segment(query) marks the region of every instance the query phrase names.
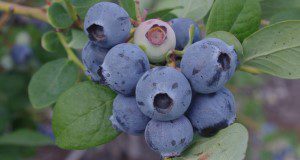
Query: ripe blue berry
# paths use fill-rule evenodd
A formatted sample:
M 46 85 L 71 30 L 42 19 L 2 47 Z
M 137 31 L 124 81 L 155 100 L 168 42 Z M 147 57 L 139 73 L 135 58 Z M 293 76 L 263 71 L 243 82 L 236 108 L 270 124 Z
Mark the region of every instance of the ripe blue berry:
M 183 73 L 187 78 L 189 80 L 194 91 L 206 94 L 215 92 L 222 88 L 227 81 L 232 77 L 235 71 L 237 64 L 237 55 L 234 50 L 232 46 L 228 46 L 226 43 L 221 40 L 214 38 L 209 38 L 200 41 L 193 44 L 187 48 L 181 62 L 181 68 Z
M 88 34 L 91 41 L 96 42 L 103 48 L 110 48 L 118 44 L 123 43 L 128 39 L 130 35 L 131 25 L 130 18 L 127 12 L 117 4 L 109 2 L 100 2 L 91 7 L 88 11 L 85 18 L 84 27 L 85 32 Z
M 170 24 L 174 31 L 176 36 L 176 49 L 179 50 L 183 50 L 185 46 L 186 46 L 189 41 L 189 30 L 191 25 L 194 25 L 195 28 L 193 40 L 193 43 L 199 41 L 200 39 L 200 30 L 197 23 L 196 23 L 192 20 L 188 18 L 175 18 L 170 21 Z
M 203 136 L 212 136 L 218 132 L 221 129 L 225 128 L 234 122 L 236 117 L 236 112 L 234 96 L 232 94 L 228 89 L 224 88 L 214 93 L 208 94 L 200 94 L 194 95 L 190 108 L 187 113 L 187 116 L 190 120 L 194 128 L 196 128 L 199 133 Z
M 149 118 L 142 113 L 137 106 L 135 97 L 126 97 L 120 94 L 114 99 L 113 106 L 113 114 L 110 118 L 111 121 L 113 125 L 117 130 L 122 131 L 129 134 L 138 135 L 143 134 L 147 124 L 150 120 L 150 118 Z
M 128 43 L 124 43 L 115 46 L 108 52 L 105 58 L 103 63 L 98 71 L 98 73 L 103 83 L 108 85 L 110 88 L 119 93 L 129 96 L 134 94 L 136 85 L 141 76 L 148 70 L 150 69 L 150 65 L 146 55 L 138 46 L 133 44 Z
M 193 138 L 193 128 L 190 122 L 185 116 L 181 116 L 181 117 L 175 120 L 169 121 L 160 121 L 154 120 L 152 119 L 148 124 L 145 131 L 145 139 L 150 148 L 160 153 L 164 158 L 167 157 L 174 157 L 179 156 L 184 149 L 190 144 Z
M 93 81 L 98 82 L 100 81 L 100 78 L 97 72 L 99 70 L 99 66 L 102 65 L 103 62 L 106 55 L 108 51 L 108 49 L 101 48 L 100 46 L 96 44 L 91 41 L 89 41 L 85 46 L 82 51 L 82 59 L 83 63 L 86 68 L 86 75 L 91 77 Z
M 156 63 L 164 62 L 165 60 L 166 53 L 171 50 L 175 49 L 176 41 L 175 33 L 169 24 L 158 19 L 151 19 L 141 23 L 136 29 L 134 36 L 134 43 L 140 46 L 142 46 L 151 62 Z
M 189 83 L 182 73 L 173 68 L 169 67 L 155 67 L 144 74 L 138 82 L 136 89 L 136 97 L 138 105 L 140 109 L 143 113 L 151 118 L 163 121 L 173 120 L 183 115 L 188 108 L 190 104 L 192 96 L 191 88 Z
M 11 55 L 13 62 L 17 65 L 26 65 L 32 57 L 33 55 L 32 49 L 27 45 L 25 44 L 15 44 L 11 49 Z

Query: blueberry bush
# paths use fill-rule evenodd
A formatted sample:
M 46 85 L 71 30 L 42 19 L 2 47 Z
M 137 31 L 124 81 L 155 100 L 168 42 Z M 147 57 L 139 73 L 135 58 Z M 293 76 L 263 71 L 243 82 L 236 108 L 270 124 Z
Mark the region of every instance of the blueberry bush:
M 296 0 L 283 3 L 280 10 L 272 5 L 283 2 L 279 0 L 155 0 L 122 0 L 118 1 L 86 0 L 52 0 L 43 8 L 28 7 L 0 1 L 0 10 L 31 17 L 50 24 L 54 29 L 43 34 L 41 44 L 46 51 L 56 53 L 65 53 L 68 58 L 57 58 L 43 65 L 31 78 L 28 88 L 28 94 L 31 104 L 37 109 L 53 107 L 52 127 L 55 137 L 55 143 L 59 148 L 74 150 L 85 149 L 105 144 L 113 140 L 122 132 L 144 137 L 149 147 L 160 154 L 164 159 L 185 160 L 212 159 L 237 160 L 245 158 L 248 140 L 248 130 L 241 124 L 235 122 L 237 116 L 235 99 L 228 87 L 228 82 L 236 72 L 246 72 L 254 75 L 267 74 L 286 79 L 300 79 L 300 73 L 300 36 L 299 11 L 290 7 L 300 5 Z M 12 49 L 12 60 L 21 66 L 26 64 L 33 53 L 21 39 Z M 26 131 L 21 131 L 33 138 L 38 136 Z M 51 143 L 42 137 L 38 143 Z M 262 18 L 270 18 L 271 22 L 264 22 Z M 7 143 L 5 138 L 0 139 L 0 143 Z M 82 50 L 82 54 L 76 55 L 77 50 Z M 10 139 L 21 133 L 15 132 Z M 23 54 L 15 54 L 21 49 Z

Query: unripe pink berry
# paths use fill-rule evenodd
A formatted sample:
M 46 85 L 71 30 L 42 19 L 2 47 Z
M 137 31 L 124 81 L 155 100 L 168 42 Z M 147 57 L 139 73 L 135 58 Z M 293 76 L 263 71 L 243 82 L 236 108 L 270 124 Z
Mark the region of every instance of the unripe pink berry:
M 154 63 L 157 63 L 165 61 L 165 57 L 167 52 L 174 49 L 176 45 L 176 39 L 175 34 L 173 30 L 170 25 L 166 22 L 162 21 L 158 19 L 151 19 L 141 23 L 137 28 L 134 35 L 134 43 L 140 46 L 142 46 L 146 53 L 150 61 Z

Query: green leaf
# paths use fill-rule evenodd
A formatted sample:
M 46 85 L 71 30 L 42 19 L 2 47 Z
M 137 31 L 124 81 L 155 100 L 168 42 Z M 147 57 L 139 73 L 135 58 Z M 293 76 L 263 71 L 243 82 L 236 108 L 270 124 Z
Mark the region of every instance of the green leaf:
M 89 8 L 93 6 L 95 4 L 106 0 L 71 0 L 71 2 L 75 8 L 75 9 L 77 12 L 79 16 L 83 21 L 84 19 L 86 14 Z
M 84 32 L 79 30 L 74 29 L 70 31 L 72 32 L 72 38 L 68 45 L 69 45 L 69 47 L 76 49 L 82 49 L 87 42 L 88 41 L 88 37 L 86 36 Z
M 66 149 L 84 149 L 100 145 L 107 143 L 116 138 L 118 134 L 116 130 L 113 128 L 109 118 L 112 113 L 112 104 L 116 94 L 111 90 L 106 87 L 87 81 L 78 84 L 67 90 L 64 94 L 60 96 L 56 105 L 54 108 L 53 119 L 53 129 L 56 139 L 56 144 L 60 147 Z
M 55 2 L 49 7 L 48 12 L 48 17 L 50 22 L 53 27 L 57 28 L 62 29 L 70 27 L 73 23 L 73 21 L 64 7 L 60 3 L 56 2 Z
M 182 157 L 172 159 L 174 160 L 207 160 L 205 159 L 214 160 L 244 160 L 247 147 L 248 137 L 248 132 L 246 128 L 240 124 L 236 123 L 220 131 L 216 136 L 209 138 L 204 138 L 197 136 L 195 136 L 194 140 L 191 146 L 183 153 Z
M 212 5 L 214 0 L 158 0 L 154 8 L 155 11 L 171 8 L 181 7 L 181 9 L 176 9 L 171 12 L 172 13 L 176 15 L 177 17 L 190 18 L 196 21 L 201 20 L 209 11 Z
M 272 16 L 270 20 L 270 24 L 274 24 L 278 22 L 289 20 L 300 20 L 300 9 L 296 10 L 294 10 L 284 11 L 274 15 L 275 16 Z
M 57 59 L 59 60 L 52 61 L 47 63 L 38 70 L 33 76 L 29 84 L 28 93 L 29 91 L 29 98 L 32 104 L 36 108 L 42 108 L 47 107 L 56 102 L 57 98 L 66 90 L 70 88 L 70 87 L 74 85 L 78 77 L 78 68 L 73 62 L 66 59 Z
M 42 146 L 54 144 L 50 138 L 43 135 L 35 131 L 30 130 L 26 129 L 21 129 L 19 130 L 18 130 L 8 134 L 6 134 L 0 137 L 0 146 L 3 145 L 7 145 L 24 146 Z
M 264 80 L 263 77 L 259 76 L 253 76 L 253 74 L 248 73 L 237 70 L 232 78 L 231 78 L 227 84 L 229 86 L 226 88 L 229 88 L 233 86 L 239 88 L 239 89 L 248 88 L 260 87 L 261 86 L 264 84 Z M 246 101 L 254 101 L 252 102 L 256 101 L 254 100 L 247 95 L 245 102 Z M 246 106 L 242 108 L 246 108 Z M 244 100 L 243 101 L 244 103 Z
M 7 108 L 1 105 L 0 106 L 0 134 L 2 134 L 8 126 L 10 122 L 11 118 L 11 116 Z M 2 101 L 1 103 L 3 103 Z
M 168 14 L 167 14 L 163 16 L 160 17 L 160 19 L 166 22 L 167 22 L 175 18 L 179 18 L 175 15 L 176 14 L 170 13 Z
M 160 0 L 139 0 L 140 2 L 140 11 L 149 10 L 153 11 L 152 10 L 154 6 L 156 4 L 154 3 L 158 3 L 156 2 Z
M 48 31 L 50 32 L 46 32 L 42 37 L 41 43 L 43 48 L 48 51 L 51 52 L 59 53 L 63 51 L 64 51 L 64 49 L 58 38 L 56 33 L 52 31 Z
M 23 74 L 16 72 L 4 72 L 0 74 L 0 97 L 6 97 L 5 99 L 8 97 L 12 97 L 23 93 L 23 90 L 25 90 L 27 86 L 27 76 L 24 74 Z M 6 83 L 9 82 L 11 83 Z
M 300 8 L 300 1 L 298 0 L 261 0 L 262 14 L 262 18 L 267 19 L 268 19 L 274 15 L 281 12 L 285 11 L 294 10 L 299 10 Z
M 36 147 L 32 147 L 26 146 L 27 147 L 22 146 L 6 145 L 1 145 L 0 148 L 0 154 L 1 160 L 22 160 L 27 159 L 34 156 L 35 154 Z
M 131 18 L 136 20 L 136 15 L 135 4 L 134 0 L 119 0 L 119 2 L 122 8 L 123 7 L 125 9 Z
M 232 34 L 228 32 L 224 31 L 216 31 L 218 32 L 214 32 L 206 36 L 208 38 L 218 38 L 224 41 L 225 42 L 229 45 L 233 45 L 236 52 L 238 54 L 239 58 L 240 59 L 243 54 L 243 49 L 242 45 L 238 39 Z
M 261 9 L 258 0 L 216 0 L 214 3 L 207 22 L 207 34 L 217 31 L 227 31 L 234 34 L 241 42 L 247 37 L 259 29 L 261 14 Z
M 148 14 L 146 19 L 150 19 L 159 18 L 164 21 L 168 21 L 174 18 L 177 18 L 177 16 L 172 13 L 171 12 L 176 9 L 181 8 L 183 7 L 179 6 L 174 8 L 169 8 L 153 12 Z
M 291 79 L 295 79 L 300 78 L 300 40 L 300 21 L 285 21 L 266 27 L 255 33 L 246 39 L 243 43 L 244 52 L 244 56 L 241 62 L 242 67 L 248 67 L 255 68 L 262 72 L 283 78 Z

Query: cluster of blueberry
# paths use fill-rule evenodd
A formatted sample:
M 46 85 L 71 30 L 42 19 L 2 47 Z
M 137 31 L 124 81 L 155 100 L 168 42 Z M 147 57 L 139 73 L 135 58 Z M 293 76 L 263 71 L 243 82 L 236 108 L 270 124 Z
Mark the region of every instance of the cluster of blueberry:
M 125 10 L 116 4 L 107 2 L 101 2 L 90 8 L 85 19 L 84 28 L 90 39 L 83 50 L 82 57 L 87 70 L 87 74 L 95 81 L 108 86 L 118 94 L 113 103 L 113 114 L 110 119 L 113 125 L 117 130 L 136 135 L 144 134 L 147 143 L 153 150 L 157 151 L 164 157 L 171 157 L 178 156 L 192 142 L 194 129 L 203 136 L 211 136 L 234 122 L 236 117 L 234 97 L 228 89 L 224 88 L 224 84 L 231 78 L 235 71 L 237 64 L 237 56 L 232 46 L 228 45 L 220 39 L 210 38 L 200 40 L 200 31 L 196 23 L 189 19 L 183 18 L 174 19 L 167 23 L 157 19 L 152 19 L 141 23 L 135 30 L 133 40 L 134 44 L 126 43 L 130 37 L 131 25 L 130 17 Z M 166 59 L 166 53 L 175 49 L 184 51 L 179 68 L 163 66 L 150 67 L 150 62 L 154 64 L 163 64 Z M 189 30 L 191 25 L 195 25 L 194 43 L 186 48 L 189 41 Z

